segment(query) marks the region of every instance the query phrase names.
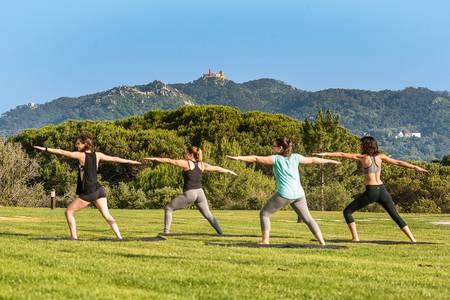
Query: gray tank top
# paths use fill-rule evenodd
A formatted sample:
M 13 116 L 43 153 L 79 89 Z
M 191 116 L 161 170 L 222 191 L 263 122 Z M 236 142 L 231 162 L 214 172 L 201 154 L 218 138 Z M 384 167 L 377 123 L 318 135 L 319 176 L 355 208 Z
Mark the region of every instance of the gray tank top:
M 366 174 L 373 173 L 377 173 L 381 171 L 381 166 L 378 166 L 376 162 L 376 160 L 374 156 L 370 156 L 371 164 L 369 167 L 362 167 L 362 173 Z

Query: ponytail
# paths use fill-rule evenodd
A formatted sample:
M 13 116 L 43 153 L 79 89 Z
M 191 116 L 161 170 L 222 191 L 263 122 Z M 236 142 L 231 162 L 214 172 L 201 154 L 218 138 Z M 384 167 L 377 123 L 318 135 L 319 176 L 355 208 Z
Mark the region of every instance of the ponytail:
M 274 143 L 282 149 L 279 154 L 286 157 L 290 157 L 293 151 L 293 142 L 289 139 L 286 137 L 282 137 L 284 138 L 278 138 L 274 140 Z
M 81 133 L 77 138 L 77 140 L 78 140 L 85 145 L 85 147 L 84 151 L 94 151 L 93 139 L 92 135 L 88 132 L 83 132 L 85 133 Z
M 199 162 L 203 161 L 202 160 L 202 152 L 200 148 L 196 146 L 189 146 L 191 147 L 187 147 L 185 151 L 186 154 L 190 154 L 193 155 L 194 159 Z

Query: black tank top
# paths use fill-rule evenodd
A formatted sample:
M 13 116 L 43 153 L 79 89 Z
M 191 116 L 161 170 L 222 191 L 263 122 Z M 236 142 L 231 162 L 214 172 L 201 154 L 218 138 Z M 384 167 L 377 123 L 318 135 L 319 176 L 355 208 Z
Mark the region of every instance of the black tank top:
M 194 169 L 190 169 L 183 172 L 184 180 L 183 192 L 184 191 L 202 188 L 202 170 L 198 167 L 198 162 L 192 161 L 194 164 Z M 188 160 L 188 165 L 190 168 L 189 162 Z
M 95 152 L 91 153 L 85 153 L 85 161 L 84 166 L 80 165 L 78 169 L 77 192 L 76 190 L 77 195 L 86 195 L 92 193 L 96 191 L 100 188 L 100 184 L 98 183 L 97 176 L 97 162 L 96 153 Z M 83 178 L 81 178 L 81 172 L 83 172 Z

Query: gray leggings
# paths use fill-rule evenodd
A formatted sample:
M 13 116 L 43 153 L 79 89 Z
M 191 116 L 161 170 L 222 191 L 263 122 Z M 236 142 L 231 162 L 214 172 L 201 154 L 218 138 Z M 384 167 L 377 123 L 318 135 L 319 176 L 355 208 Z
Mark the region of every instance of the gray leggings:
M 194 203 L 204 217 L 211 224 L 218 234 L 223 234 L 222 230 L 219 225 L 216 219 L 212 214 L 208 206 L 208 203 L 205 195 L 203 189 L 195 189 L 184 191 L 184 193 L 178 196 L 171 201 L 171 203 L 165 206 L 164 232 L 169 234 L 172 221 L 172 212 L 179 209 L 184 208 Z
M 260 212 L 261 228 L 262 232 L 270 231 L 270 215 L 276 212 L 289 203 L 294 210 L 297 214 L 307 225 L 312 233 L 315 235 L 321 231 L 318 225 L 312 217 L 309 212 L 305 197 L 295 200 L 291 201 L 282 197 L 276 192 L 268 201 L 263 207 Z

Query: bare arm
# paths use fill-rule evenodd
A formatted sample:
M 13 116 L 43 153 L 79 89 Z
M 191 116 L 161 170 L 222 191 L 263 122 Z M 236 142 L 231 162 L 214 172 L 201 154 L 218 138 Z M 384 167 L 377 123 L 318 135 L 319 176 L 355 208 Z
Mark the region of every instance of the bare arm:
M 33 148 L 34 148 L 41 151 L 45 151 L 49 153 L 63 156 L 74 159 L 81 159 L 82 155 L 82 153 L 77 151 L 78 152 L 68 151 L 60 149 L 49 148 L 40 146 L 33 146 Z
M 167 158 L 149 157 L 147 157 L 143 159 L 145 160 L 152 161 L 156 161 L 156 162 L 174 165 L 178 167 L 180 167 L 187 170 L 189 167 L 188 162 L 185 160 L 178 160 Z
M 316 157 L 303 157 L 300 159 L 300 163 L 303 164 L 341 164 L 341 162 L 333 160 L 320 158 Z
M 387 163 L 396 165 L 401 166 L 407 168 L 413 169 L 417 171 L 424 172 L 428 172 L 427 170 L 420 167 L 401 160 L 393 159 L 383 154 L 381 154 L 380 157 L 382 161 Z
M 226 173 L 231 174 L 237 176 L 237 175 L 234 171 L 224 168 L 217 166 L 210 165 L 206 163 L 202 163 L 204 167 L 204 169 L 203 170 L 207 172 L 211 172 Z
M 313 153 L 313 155 L 318 156 L 327 156 L 332 157 L 345 158 L 349 159 L 358 160 L 364 157 L 364 155 L 355 153 L 334 152 L 323 152 L 321 153 Z
M 271 165 L 273 164 L 273 160 L 272 156 L 257 156 L 253 155 L 247 156 L 229 156 L 227 155 L 226 157 L 233 160 L 241 161 L 251 163 L 257 163 L 267 165 Z
M 133 160 L 123 159 L 123 158 L 106 155 L 100 152 L 97 152 L 97 153 L 99 160 L 107 161 L 111 162 L 120 163 L 132 164 L 136 165 L 140 165 L 141 163 L 137 161 Z

